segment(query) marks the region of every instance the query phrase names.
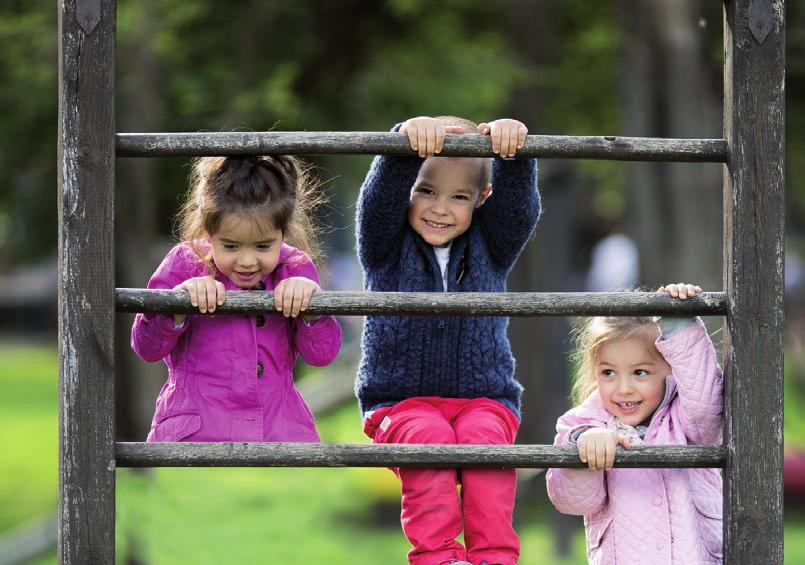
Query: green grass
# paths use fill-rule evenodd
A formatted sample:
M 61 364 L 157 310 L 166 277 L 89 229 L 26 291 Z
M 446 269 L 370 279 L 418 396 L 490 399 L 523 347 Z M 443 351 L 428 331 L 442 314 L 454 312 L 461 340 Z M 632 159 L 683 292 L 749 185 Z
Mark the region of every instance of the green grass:
M 124 468 L 117 474 L 117 553 L 119 563 L 132 551 L 149 564 L 282 562 L 289 563 L 405 563 L 407 544 L 399 530 L 398 507 L 399 485 L 391 473 L 384 469 L 290 469 L 158 469 L 143 473 Z M 52 346 L 0 346 L 0 442 L 5 450 L 0 465 L 0 534 L 23 521 L 55 511 L 57 500 L 57 352 Z M 520 508 L 518 527 L 522 543 L 522 564 L 555 563 L 565 565 L 584 563 L 584 540 L 580 529 L 573 540 L 573 558 L 563 562 L 553 557 L 553 544 L 543 508 Z M 319 427 L 325 442 L 367 442 L 360 430 L 356 409 L 351 407 L 320 421 Z M 805 514 L 786 514 L 785 553 L 787 562 L 805 562 Z M 35 563 L 55 563 L 54 555 Z M 791 412 L 786 414 L 786 433 L 789 429 Z M 794 430 L 805 429 L 799 420 Z
M 0 346 L 0 443 L 3 447 L 3 454 L 0 460 L 0 533 L 22 522 L 48 512 L 54 512 L 57 504 L 58 448 L 58 371 L 55 347 L 27 346 Z

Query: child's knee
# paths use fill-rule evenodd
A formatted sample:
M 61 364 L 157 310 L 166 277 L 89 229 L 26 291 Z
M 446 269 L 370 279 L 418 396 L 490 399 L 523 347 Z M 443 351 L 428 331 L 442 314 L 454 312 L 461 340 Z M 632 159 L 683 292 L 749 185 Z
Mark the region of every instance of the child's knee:
M 514 442 L 517 429 L 511 422 L 493 413 L 476 413 L 470 418 L 464 419 L 456 425 L 455 430 L 457 443 L 464 444 L 510 444 Z

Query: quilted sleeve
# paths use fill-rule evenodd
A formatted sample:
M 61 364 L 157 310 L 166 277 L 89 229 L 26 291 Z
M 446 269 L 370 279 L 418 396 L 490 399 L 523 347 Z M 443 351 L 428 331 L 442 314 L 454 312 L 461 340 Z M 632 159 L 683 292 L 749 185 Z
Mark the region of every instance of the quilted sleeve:
M 673 412 L 679 420 L 686 436 L 691 444 L 719 444 L 722 440 L 723 384 L 722 373 L 717 361 L 716 351 L 701 319 L 697 319 L 695 323 L 684 330 L 667 339 L 659 338 L 656 343 L 657 348 L 672 368 L 672 372 L 677 385 L 678 395 L 674 402 L 678 404 Z
M 552 468 L 546 473 L 546 480 L 548 496 L 558 511 L 566 514 L 579 515 L 588 515 L 599 511 L 606 505 L 607 495 L 604 471 L 593 471 L 582 469 Z M 557 425 L 557 433 L 554 441 L 554 445 L 575 445 L 574 432 L 579 429 L 581 425 L 585 425 L 576 414 L 577 410 L 572 410 L 559 418 Z M 593 422 L 587 422 L 585 427 L 591 427 Z

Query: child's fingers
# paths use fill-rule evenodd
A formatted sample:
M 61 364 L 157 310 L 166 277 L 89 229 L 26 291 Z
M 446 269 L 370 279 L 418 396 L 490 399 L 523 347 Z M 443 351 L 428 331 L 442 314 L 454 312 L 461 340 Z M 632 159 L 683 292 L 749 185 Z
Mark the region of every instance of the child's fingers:
M 303 298 L 304 289 L 297 287 L 293 289 L 293 294 L 291 302 L 290 315 L 293 317 L 297 317 L 301 309 Z
M 686 295 L 685 298 L 694 298 L 697 294 L 701 292 L 701 288 L 696 285 L 690 284 L 685 284 L 684 287 L 684 291 Z
M 504 127 L 500 133 L 500 157 L 513 157 L 516 150 L 516 140 L 512 139 L 512 132 L 508 127 Z
M 217 305 L 222 305 L 225 300 L 226 289 L 223 283 L 219 281 L 215 281 L 216 289 Z
M 437 135 L 437 130 L 442 128 L 430 127 L 426 129 L 426 155 L 430 156 L 434 155 L 436 151 Z
M 580 460 L 583 463 L 587 463 L 586 442 L 581 441 L 577 441 L 577 449 Z
M 622 446 L 626 449 L 630 449 L 632 444 L 632 441 L 630 436 L 623 435 L 619 435 L 618 440 L 618 444 Z
M 401 130 L 407 134 L 409 139 L 409 143 L 411 147 L 414 151 L 418 151 L 418 129 L 415 123 L 406 123 Z
M 490 126 L 490 135 L 492 139 L 493 152 L 500 155 L 501 145 L 501 133 L 499 128 L 493 122 Z
M 293 306 L 294 289 L 292 284 L 289 283 L 284 287 L 283 292 L 283 305 L 282 312 L 285 317 L 289 317 L 291 314 Z
M 310 289 L 310 290 L 303 293 L 301 305 L 300 310 L 302 312 L 306 311 L 309 305 L 311 296 L 315 291 L 314 289 Z
M 417 127 L 417 141 L 418 153 L 419 157 L 426 157 L 428 149 L 427 144 L 427 127 Z
M 601 469 L 605 468 L 606 461 L 607 457 L 606 449 L 607 443 L 604 441 L 596 441 L 595 444 L 595 457 L 596 469 Z
M 446 128 L 437 128 L 436 133 L 435 140 L 434 153 L 437 154 L 441 152 L 443 147 L 444 140 L 445 138 Z
M 199 294 L 199 307 L 202 312 L 212 312 L 215 310 L 215 306 L 217 302 L 217 291 L 215 281 L 211 278 L 206 278 L 202 280 L 200 293 Z
M 614 464 L 615 457 L 616 451 L 616 442 L 607 441 L 605 444 L 606 454 L 605 469 L 612 469 Z
M 524 146 L 528 131 L 526 127 L 522 124 L 518 125 L 517 140 L 517 149 L 522 149 Z
M 285 285 L 285 281 L 283 280 L 275 287 L 274 292 L 274 298 L 275 310 L 279 311 L 283 311 L 283 293 Z
M 182 290 L 187 293 L 190 299 L 191 303 L 194 307 L 198 307 L 198 299 L 196 290 L 194 285 L 192 281 L 187 281 L 178 287 Z
M 595 446 L 595 442 L 588 442 L 585 446 L 585 460 L 590 470 L 596 470 Z
M 489 135 L 491 131 L 491 128 L 489 124 L 485 122 L 479 124 L 477 128 L 478 133 L 482 135 Z

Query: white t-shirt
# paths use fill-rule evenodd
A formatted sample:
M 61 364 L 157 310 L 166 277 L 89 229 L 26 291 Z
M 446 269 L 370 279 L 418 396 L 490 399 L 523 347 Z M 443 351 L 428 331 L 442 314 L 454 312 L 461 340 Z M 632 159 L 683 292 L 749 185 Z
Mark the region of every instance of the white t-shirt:
M 434 250 L 441 272 L 443 284 L 443 290 L 447 292 L 447 271 L 450 255 L 451 243 L 443 247 L 438 247 L 434 246 Z

